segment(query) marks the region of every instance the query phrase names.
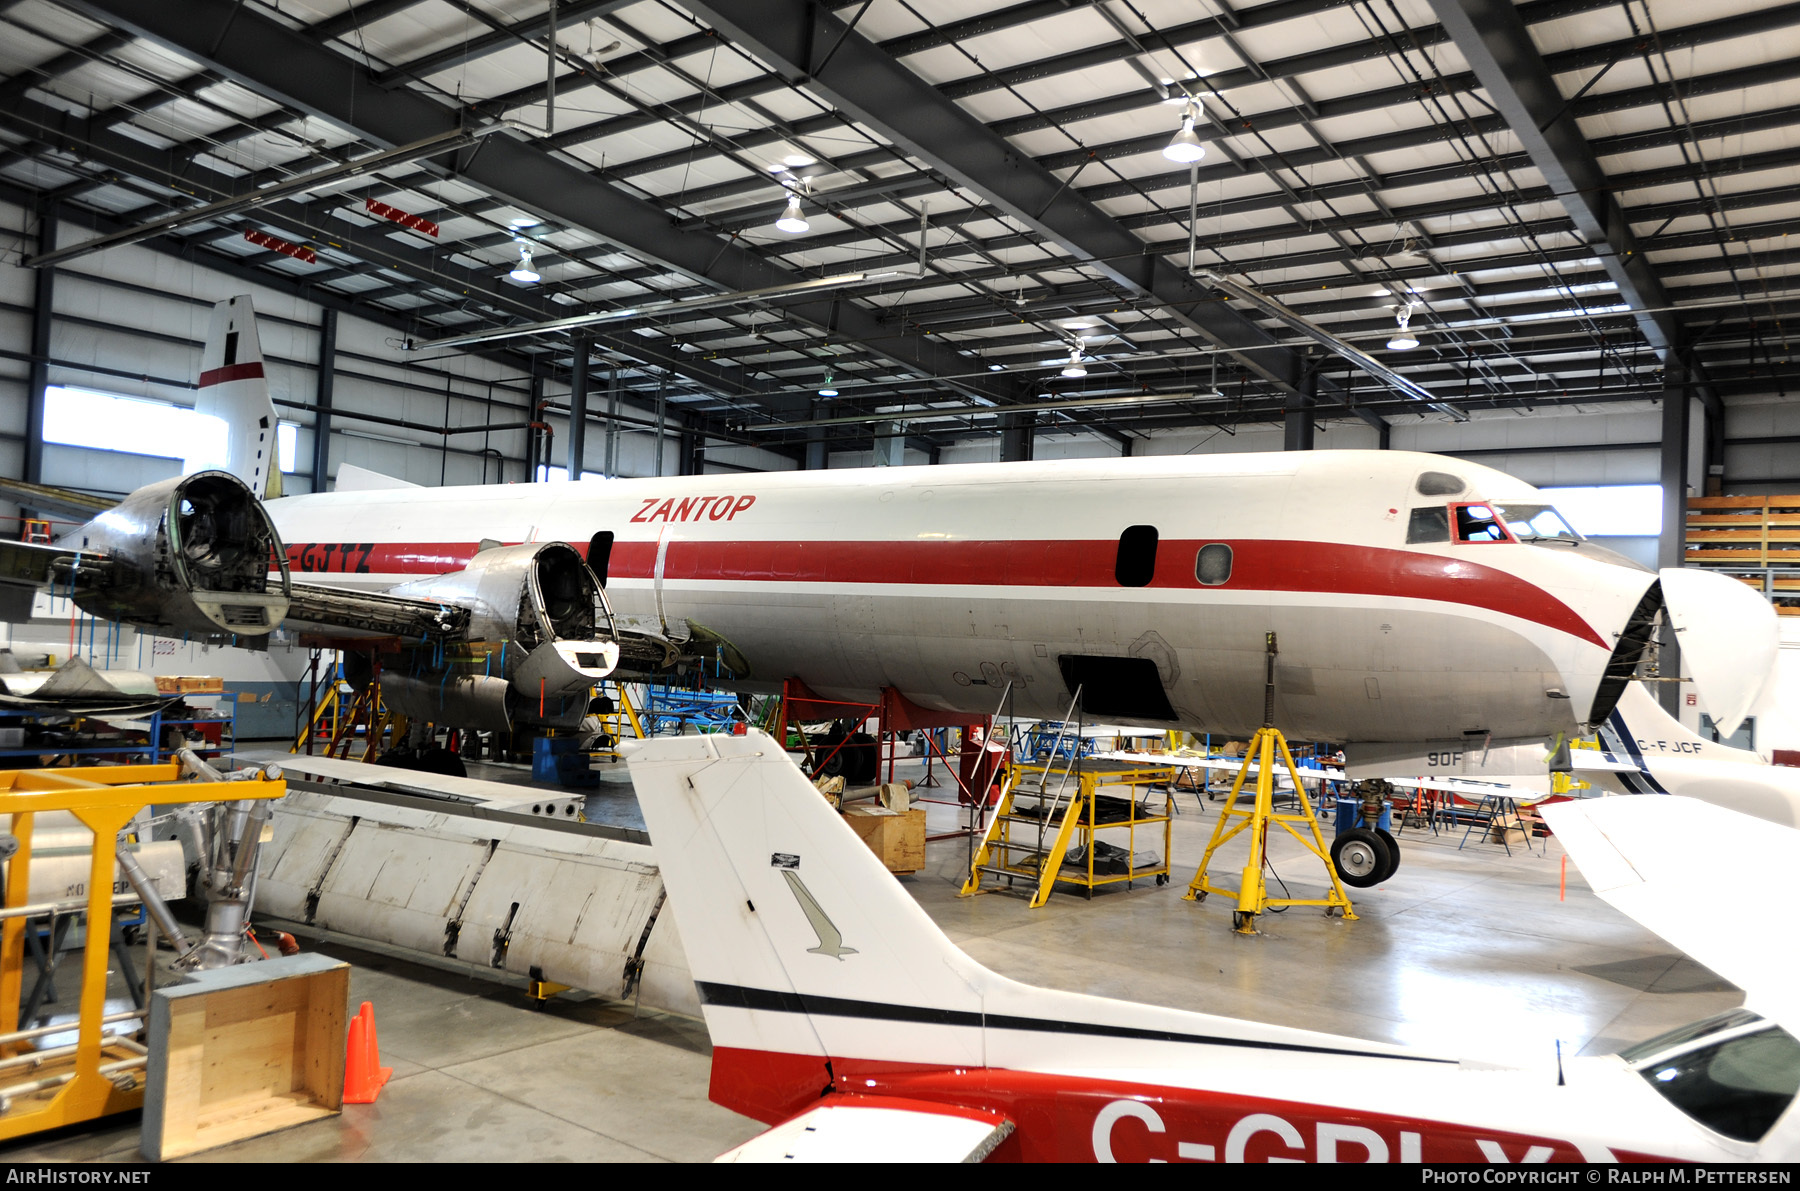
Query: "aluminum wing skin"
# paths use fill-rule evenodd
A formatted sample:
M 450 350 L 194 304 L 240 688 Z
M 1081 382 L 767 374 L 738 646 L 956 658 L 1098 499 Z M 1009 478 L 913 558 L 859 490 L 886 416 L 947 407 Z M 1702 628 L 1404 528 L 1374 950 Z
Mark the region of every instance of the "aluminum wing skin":
M 1785 906 L 1791 894 L 1792 874 L 1800 869 L 1800 831 L 1685 797 L 1612 797 L 1546 806 L 1541 813 L 1599 897 L 1745 992 L 1747 1006 L 1793 1033 L 1800 1029 L 1800 952 L 1786 942 Z M 1729 906 L 1709 894 L 1708 875 L 1729 877 Z

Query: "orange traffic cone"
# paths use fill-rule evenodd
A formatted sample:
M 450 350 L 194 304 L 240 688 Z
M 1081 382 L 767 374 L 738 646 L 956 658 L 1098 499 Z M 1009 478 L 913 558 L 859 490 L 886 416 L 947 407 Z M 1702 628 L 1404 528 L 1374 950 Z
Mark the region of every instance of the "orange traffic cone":
M 372 1005 L 364 1001 L 349 1027 L 345 1074 L 343 1102 L 357 1104 L 374 1103 L 381 1089 L 392 1075 L 392 1068 L 380 1067 L 378 1043 Z

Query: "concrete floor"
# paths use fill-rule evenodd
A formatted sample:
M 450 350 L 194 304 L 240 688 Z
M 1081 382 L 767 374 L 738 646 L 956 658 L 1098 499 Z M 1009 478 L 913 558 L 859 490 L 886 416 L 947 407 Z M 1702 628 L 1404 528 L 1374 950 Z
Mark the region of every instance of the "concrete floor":
M 1082 896 L 1058 895 L 1038 911 L 1010 894 L 956 897 L 966 871 L 967 844 L 955 839 L 930 844 L 926 871 L 900 879 L 944 930 L 978 961 L 1022 981 L 1333 1032 L 1496 1062 L 1548 1059 L 1560 1039 L 1565 1054 L 1605 1053 L 1742 1002 L 1741 994 L 1598 901 L 1570 866 L 1565 900 L 1559 898 L 1562 851 L 1553 840 L 1511 852 L 1456 832 L 1402 831 L 1403 862 L 1395 878 L 1375 890 L 1352 891 L 1359 920 L 1348 923 L 1307 907 L 1265 916 L 1254 939 L 1232 933 L 1230 904 L 1181 900 L 1216 821 L 1217 805 L 1183 793 L 1174 833 L 1172 882 Z M 761 1125 L 707 1102 L 709 1050 L 701 1023 L 590 999 L 562 999 L 534 1012 L 519 989 L 327 942 L 317 947 L 354 963 L 350 1001 L 374 1003 L 383 1057 L 395 1075 L 374 1106 L 347 1106 L 342 1116 L 213 1151 L 197 1161 L 626 1161 L 707 1159 L 759 1132 Z M 0 1148 L 0 1161 L 139 1161 L 136 1115 Z M 1324 870 L 1300 845 L 1277 834 L 1272 866 L 1297 897 L 1323 894 Z M 1221 850 L 1213 880 L 1234 886 L 1247 840 Z M 959 826 L 958 808 L 930 805 L 933 833 Z

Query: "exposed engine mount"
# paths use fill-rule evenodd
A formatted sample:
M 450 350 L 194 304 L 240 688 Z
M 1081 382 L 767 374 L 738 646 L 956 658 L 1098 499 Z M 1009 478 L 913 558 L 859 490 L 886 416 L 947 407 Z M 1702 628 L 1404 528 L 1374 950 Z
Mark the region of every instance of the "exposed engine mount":
M 186 633 L 212 640 L 265 636 L 286 617 L 292 592 L 287 563 L 277 533 L 263 508 L 242 481 L 223 471 L 206 471 L 145 486 L 88 523 L 61 544 L 73 553 L 58 562 L 58 581 L 71 584 L 75 603 L 90 614 L 156 631 Z M 105 566 L 83 561 L 82 551 L 106 555 Z
M 508 730 L 516 718 L 550 724 L 577 723 L 586 712 L 588 689 L 614 672 L 621 652 L 612 615 L 596 576 L 571 545 L 555 542 L 492 547 L 477 554 L 463 570 L 395 587 L 392 596 L 439 601 L 467 610 L 469 619 L 462 642 L 449 644 L 435 655 L 416 651 L 406 669 L 386 669 L 379 678 L 387 706 L 416 720 L 460 723 L 488 730 Z

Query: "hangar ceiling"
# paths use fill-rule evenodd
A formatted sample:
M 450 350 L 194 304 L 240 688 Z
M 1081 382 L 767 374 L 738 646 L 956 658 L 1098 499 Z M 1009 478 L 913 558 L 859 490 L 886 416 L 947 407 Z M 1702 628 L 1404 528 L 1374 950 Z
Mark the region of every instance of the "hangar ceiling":
M 893 422 L 924 448 L 997 427 L 1100 434 L 1120 445 L 1168 428 L 1356 418 L 1370 425 L 1649 400 L 1683 387 L 1709 400 L 1784 387 L 1800 173 L 1800 5 L 1737 0 L 1272 0 L 850 0 L 360 0 L 0 0 L 0 195 L 54 216 L 62 247 L 136 228 L 147 244 L 388 324 L 414 343 L 596 313 L 603 322 L 470 346 L 529 368 L 567 370 L 578 341 L 628 389 L 661 392 L 689 429 L 796 453 L 808 439 L 867 445 L 872 423 Z M 1206 155 L 1190 168 L 1163 154 L 1189 111 Z M 1417 347 L 1391 349 L 1403 308 Z M 776 225 L 796 200 L 804 231 Z

